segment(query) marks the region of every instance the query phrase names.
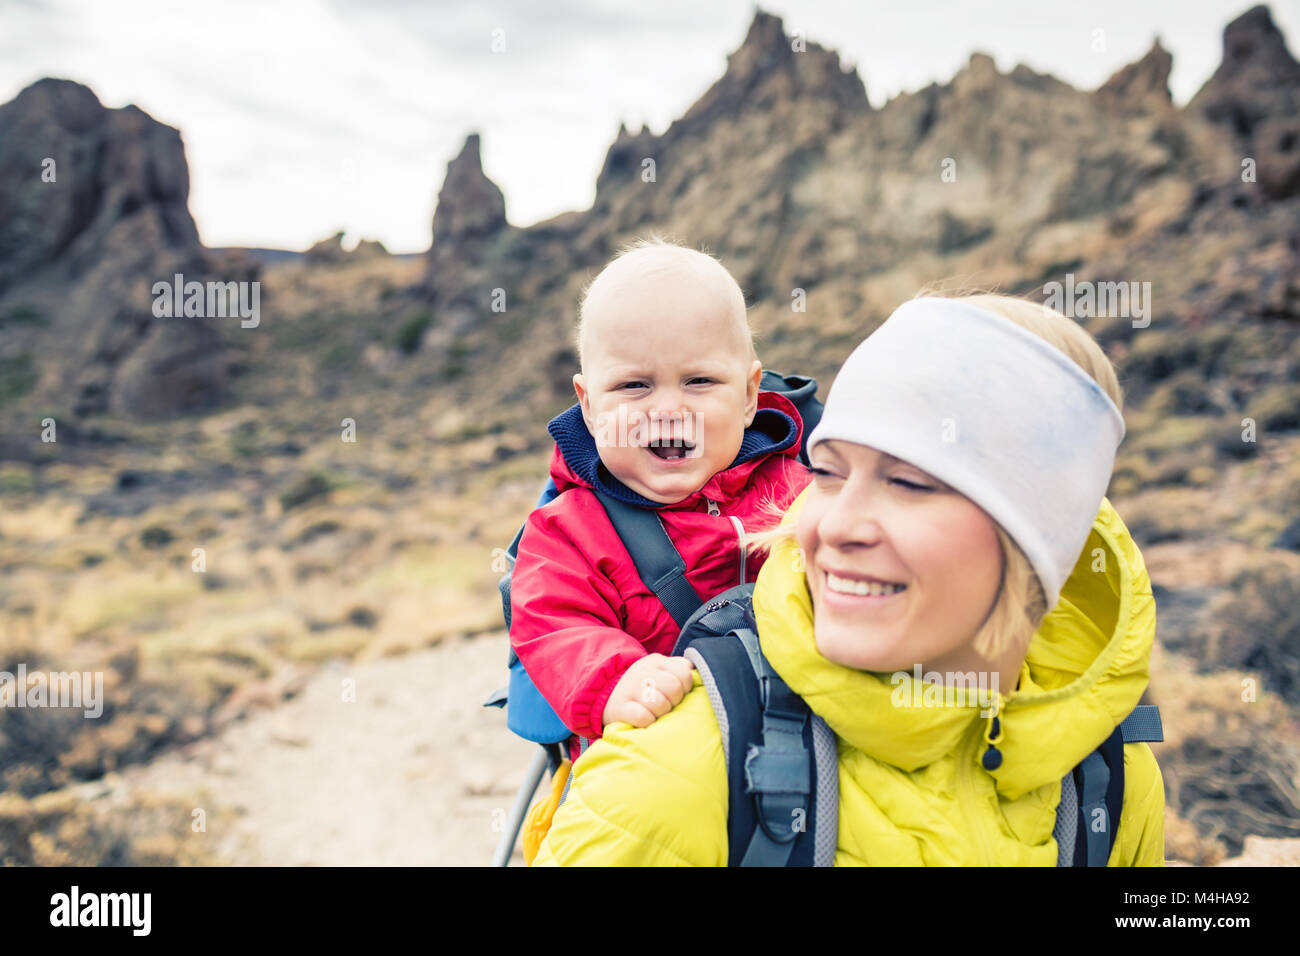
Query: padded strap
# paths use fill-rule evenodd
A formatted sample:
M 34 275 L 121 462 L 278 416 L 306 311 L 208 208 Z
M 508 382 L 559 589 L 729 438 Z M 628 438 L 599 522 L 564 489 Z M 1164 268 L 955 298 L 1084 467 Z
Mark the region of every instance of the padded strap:
M 758 810 L 758 825 L 741 865 L 785 866 L 790 858 L 796 839 L 810 824 L 813 817 L 812 798 L 812 752 L 805 739 L 810 713 L 808 707 L 782 680 L 759 650 L 757 635 L 748 630 L 736 633 L 750 654 L 758 677 L 761 709 L 761 743 L 751 744 L 745 756 L 744 771 L 745 792 L 753 796 Z
M 526 525 L 521 525 L 507 549 L 506 553 L 508 568 L 499 580 L 498 585 L 501 597 L 506 628 L 509 632 L 511 625 L 511 581 L 519 544 Z
M 1164 740 L 1161 718 L 1158 706 L 1152 705 L 1138 705 L 1120 724 L 1124 743 L 1145 742 L 1160 742 Z
M 513 570 L 516 560 L 519 545 L 527 523 L 520 526 L 506 550 L 506 554 L 508 566 L 498 584 L 501 597 L 506 630 L 509 631 L 511 626 L 511 585 Z M 548 477 L 544 484 L 534 509 L 543 507 L 559 495 L 553 478 Z M 513 666 L 515 658 L 513 651 L 508 666 Z
M 708 603 L 701 606 L 683 628 L 674 646 L 671 656 L 680 656 L 695 638 L 705 636 L 719 636 L 734 630 L 743 630 L 750 627 L 753 621 L 752 606 L 753 583 L 735 586 L 714 596 Z
M 729 851 L 728 866 L 739 866 L 744 850 L 757 827 L 756 810 L 753 800 L 744 793 L 743 762 L 749 744 L 754 739 L 761 724 L 757 679 L 751 668 L 745 651 L 738 640 L 704 636 L 690 645 L 689 651 L 707 663 L 699 671 L 721 732 L 725 734 L 723 745 L 728 777 L 728 803 L 727 822 Z
M 1073 770 L 1061 779 L 1061 792 L 1053 834 L 1058 846 L 1057 867 L 1070 867 L 1074 865 L 1079 820 L 1078 797 Z
M 834 865 L 838 844 L 838 813 L 839 779 L 837 737 L 826 722 L 814 712 L 811 719 L 811 734 L 813 739 L 815 763 L 813 805 L 815 812 L 812 817 L 814 824 L 813 867 L 830 867 Z
M 1087 756 L 1080 766 L 1080 808 L 1085 837 L 1086 866 L 1091 867 L 1105 866 L 1109 853 L 1111 823 L 1106 805 L 1106 795 L 1110 779 L 1110 771 L 1099 751 L 1094 751 Z
M 798 790 L 784 778 L 790 764 L 782 747 L 764 751 L 762 694 L 758 677 L 740 634 L 753 635 L 744 631 L 732 631 L 722 635 L 699 637 L 685 651 L 696 663 L 722 733 L 728 773 L 728 866 L 809 866 L 815 864 L 814 846 L 823 839 L 821 828 L 827 813 L 837 813 L 838 782 L 832 736 L 826 757 L 830 763 L 829 775 L 836 789 L 829 807 L 821 803 L 822 786 L 814 792 L 768 793 L 769 786 L 785 792 Z M 811 792 L 811 755 L 816 747 L 813 723 L 805 720 L 802 739 L 773 733 L 772 739 L 788 747 L 801 747 L 808 767 L 802 786 Z M 827 836 L 833 844 L 823 856 L 827 861 L 833 860 L 834 826 Z M 768 722 L 788 719 L 781 706 Z M 767 815 L 767 825 L 777 837 L 788 835 L 788 839 L 773 839 L 761 820 Z M 751 784 L 765 791 L 760 795 L 751 789 Z M 759 756 L 747 761 L 755 751 Z M 797 821 L 804 825 L 796 831 Z
M 760 827 L 754 831 L 753 837 L 740 863 L 740 867 L 785 867 L 788 863 L 794 845 L 793 841 L 778 842 L 774 840 Z
M 685 576 L 686 566 L 655 512 L 617 501 L 597 489 L 596 494 L 634 563 L 641 579 L 661 601 L 680 629 L 703 603 Z
M 1061 781 L 1061 793 L 1053 835 L 1058 844 L 1058 866 L 1106 866 L 1116 838 L 1122 812 L 1125 781 L 1123 745 L 1129 743 L 1163 741 L 1163 733 L 1158 706 L 1140 704 L 1117 726 L 1108 739 Z

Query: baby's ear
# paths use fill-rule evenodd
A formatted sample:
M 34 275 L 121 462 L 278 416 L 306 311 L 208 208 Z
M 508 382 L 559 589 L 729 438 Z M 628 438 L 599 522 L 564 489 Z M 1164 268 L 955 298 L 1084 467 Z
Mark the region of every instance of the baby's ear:
M 574 388 L 583 416 L 585 424 L 589 432 L 594 436 L 594 426 L 589 401 L 589 395 L 586 389 L 585 379 L 582 373 L 574 373 L 572 381 Z
M 749 427 L 752 423 L 756 414 L 758 394 L 760 390 L 763 369 L 760 361 L 754 360 L 751 365 L 746 383 L 745 427 Z

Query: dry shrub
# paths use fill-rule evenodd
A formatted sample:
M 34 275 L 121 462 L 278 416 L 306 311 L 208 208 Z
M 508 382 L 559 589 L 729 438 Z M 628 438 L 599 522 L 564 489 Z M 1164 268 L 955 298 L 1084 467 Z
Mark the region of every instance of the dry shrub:
M 1201 863 L 1213 862 L 1226 853 L 1240 854 L 1246 836 L 1300 837 L 1300 762 L 1295 721 L 1279 695 L 1258 690 L 1258 676 L 1238 671 L 1196 674 L 1193 660 L 1156 647 L 1153 657 L 1152 700 L 1161 707 L 1166 742 L 1153 746 L 1164 778 L 1167 808 L 1173 812 L 1173 823 L 1167 813 L 1166 856 Z
M 132 794 L 124 800 L 110 788 L 81 785 L 43 794 L 30 800 L 13 793 L 0 794 L 0 865 L 51 866 L 203 865 L 221 862 L 212 854 L 206 832 L 196 832 L 192 826 L 194 806 L 202 801 L 143 793 Z
M 1238 668 L 1261 672 L 1267 689 L 1280 695 L 1292 705 L 1300 703 L 1300 571 L 1280 562 L 1241 571 L 1228 585 L 1230 596 L 1215 612 L 1201 663 L 1205 668 Z

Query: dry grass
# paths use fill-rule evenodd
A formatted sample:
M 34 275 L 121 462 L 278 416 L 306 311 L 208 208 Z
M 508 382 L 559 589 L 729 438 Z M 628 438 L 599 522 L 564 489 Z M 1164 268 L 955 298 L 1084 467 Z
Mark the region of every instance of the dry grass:
M 197 862 L 210 859 L 180 803 L 110 809 L 88 789 L 106 774 L 205 736 L 249 710 L 290 697 L 322 661 L 400 655 L 463 634 L 499 629 L 499 554 L 534 501 L 552 448 L 541 423 L 568 400 L 560 389 L 537 405 L 480 403 L 474 391 L 437 391 L 451 356 L 428 348 L 403 357 L 395 339 L 402 309 L 393 292 L 416 281 L 422 262 L 380 259 L 325 270 L 294 264 L 267 270 L 262 334 L 247 337 L 235 326 L 222 330 L 249 368 L 238 390 L 244 404 L 198 419 L 151 427 L 106 418 L 100 427 L 124 441 L 90 449 L 57 446 L 44 463 L 0 463 L 0 665 L 102 671 L 110 707 L 98 721 L 33 710 L 0 726 L 0 853 L 11 862 Z M 1239 573 L 1279 559 L 1269 545 L 1300 507 L 1300 435 L 1286 429 L 1286 389 L 1261 390 L 1253 407 L 1270 422 L 1249 454 L 1237 454 L 1218 383 L 1197 378 L 1193 366 L 1218 347 L 1223 368 L 1247 368 L 1270 353 L 1258 342 L 1197 344 L 1191 359 L 1176 335 L 1136 338 L 1134 368 L 1158 367 L 1161 379 L 1129 409 L 1129 435 L 1116 470 L 1111 496 L 1144 550 L 1153 581 L 1168 589 L 1230 588 Z M 1171 858 L 1202 863 L 1219 859 L 1249 833 L 1285 834 L 1287 747 L 1298 737 L 1286 706 L 1269 692 L 1250 705 L 1239 702 L 1241 673 L 1198 674 L 1186 660 L 1157 650 L 1153 684 L 1170 740 L 1157 751 L 1169 789 L 1167 839 Z M 753 314 L 791 370 L 817 375 L 828 388 L 836 361 L 867 334 L 864 316 L 882 315 L 943 269 L 920 260 L 859 282 L 833 277 L 818 288 L 818 311 L 799 315 L 766 301 Z M 1025 274 L 1007 269 L 982 272 L 982 282 L 1014 287 Z M 342 418 L 356 421 L 357 442 L 340 441 Z M 1197 635 L 1161 633 L 1182 648 Z M 974 253 L 962 267 L 973 275 L 984 268 Z
M 1300 837 L 1300 749 L 1296 746 L 1298 726 L 1281 696 L 1263 689 L 1260 674 L 1233 670 L 1198 675 L 1194 660 L 1159 649 L 1153 654 L 1151 696 L 1161 709 L 1165 730 L 1165 743 L 1153 745 L 1162 770 L 1166 797 L 1166 857 L 1205 866 L 1241 851 L 1245 834 L 1275 837 Z

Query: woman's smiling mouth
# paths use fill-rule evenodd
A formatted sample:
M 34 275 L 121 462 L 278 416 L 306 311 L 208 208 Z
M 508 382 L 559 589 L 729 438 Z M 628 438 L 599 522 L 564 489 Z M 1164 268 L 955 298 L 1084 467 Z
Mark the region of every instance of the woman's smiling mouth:
M 823 573 L 823 580 L 827 592 L 848 597 L 866 598 L 879 600 L 894 596 L 906 590 L 906 585 L 872 579 L 842 577 L 827 571 Z

